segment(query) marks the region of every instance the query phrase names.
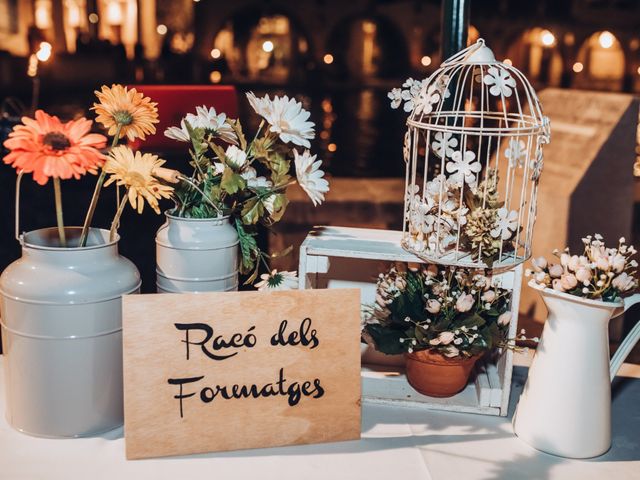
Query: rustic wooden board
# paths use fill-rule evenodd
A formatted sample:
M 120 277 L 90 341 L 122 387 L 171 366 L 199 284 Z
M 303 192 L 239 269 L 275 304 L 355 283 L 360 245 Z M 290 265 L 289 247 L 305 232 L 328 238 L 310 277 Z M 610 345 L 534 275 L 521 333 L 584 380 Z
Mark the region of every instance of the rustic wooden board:
M 125 296 L 123 303 L 124 388 L 126 454 L 129 459 L 298 444 L 360 439 L 360 291 L 342 289 L 275 292 L 237 292 L 194 294 L 161 294 Z M 234 385 L 256 385 L 258 390 L 270 384 L 266 396 L 227 399 L 217 385 L 226 386 L 228 395 L 232 393 Z M 297 335 L 297 345 L 279 345 L 277 335 L 284 319 L 288 321 L 283 338 L 307 328 L 306 335 Z M 228 343 L 232 337 L 241 347 L 213 348 L 219 334 Z M 213 334 L 205 344 L 206 328 L 213 328 Z M 182 385 L 175 382 L 189 378 L 199 379 Z M 213 360 L 205 351 L 211 355 L 226 358 Z M 306 390 L 306 394 L 295 395 L 295 391 Z M 281 369 L 285 382 L 279 382 Z

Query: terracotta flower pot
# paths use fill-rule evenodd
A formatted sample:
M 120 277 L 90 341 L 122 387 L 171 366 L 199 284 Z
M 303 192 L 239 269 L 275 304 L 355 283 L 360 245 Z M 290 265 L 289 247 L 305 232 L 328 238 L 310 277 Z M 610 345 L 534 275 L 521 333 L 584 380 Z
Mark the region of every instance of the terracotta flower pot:
M 481 355 L 469 357 L 459 357 L 449 358 L 429 350 L 423 350 L 406 354 L 406 376 L 411 386 L 420 393 L 433 397 L 450 397 L 464 389 L 467 384 L 469 376 L 474 365 Z

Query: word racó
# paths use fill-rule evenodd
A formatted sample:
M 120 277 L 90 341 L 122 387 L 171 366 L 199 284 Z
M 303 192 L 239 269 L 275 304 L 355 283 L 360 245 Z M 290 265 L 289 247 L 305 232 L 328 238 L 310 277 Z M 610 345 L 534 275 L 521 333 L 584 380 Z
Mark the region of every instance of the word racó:
M 316 399 L 322 397 L 325 392 L 318 378 L 312 381 L 292 382 L 286 385 L 287 381 L 284 372 L 284 368 L 280 368 L 278 381 L 272 383 L 268 383 L 260 387 L 254 384 L 248 385 L 241 385 L 235 384 L 230 386 L 222 385 L 200 388 L 199 395 L 201 402 L 209 403 L 218 398 L 226 400 L 248 398 L 265 398 L 273 396 L 287 396 L 288 404 L 293 407 L 298 404 L 303 396 Z M 179 401 L 180 418 L 184 417 L 183 400 L 195 396 L 198 392 L 185 393 L 184 388 L 187 384 L 199 382 L 204 376 L 182 378 L 168 378 L 169 385 L 179 385 L 179 393 L 173 397 Z
M 209 358 L 213 360 L 223 360 L 238 355 L 238 351 L 230 353 L 220 353 L 220 350 L 246 348 L 253 348 L 256 344 L 256 337 L 253 333 L 255 326 L 248 328 L 246 334 L 236 333 L 226 338 L 222 335 L 215 336 L 213 327 L 205 323 L 175 323 L 176 330 L 185 331 L 185 337 L 182 341 L 186 346 L 186 360 L 190 358 L 190 346 L 199 346 L 202 352 Z M 311 318 L 305 318 L 300 324 L 298 329 L 293 331 L 287 331 L 288 321 L 284 319 L 280 324 L 277 332 L 271 336 L 270 343 L 273 346 L 301 345 L 313 349 L 320 345 L 317 336 L 317 330 L 312 329 L 312 322 Z M 190 335 L 192 331 L 205 333 L 199 341 L 193 341 Z

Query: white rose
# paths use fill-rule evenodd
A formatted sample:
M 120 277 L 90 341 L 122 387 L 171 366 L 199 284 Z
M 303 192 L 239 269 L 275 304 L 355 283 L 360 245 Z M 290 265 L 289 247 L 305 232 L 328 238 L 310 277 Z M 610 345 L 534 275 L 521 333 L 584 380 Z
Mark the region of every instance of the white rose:
M 441 332 L 438 337 L 438 338 L 440 342 L 439 343 L 443 345 L 447 345 L 451 343 L 454 340 L 455 336 L 453 332 L 445 331 L 446 332 Z
M 577 255 L 573 255 L 570 259 L 568 264 L 568 268 L 572 271 L 576 271 L 580 268 L 581 264 L 581 260 L 580 259 Z
M 538 283 L 542 284 L 546 284 L 548 280 L 547 275 L 547 273 L 543 271 L 540 271 L 534 275 L 534 280 Z
M 551 264 L 549 268 L 549 275 L 554 278 L 559 278 L 564 272 L 564 270 L 562 266 L 558 264 Z
M 458 356 L 460 353 L 460 352 L 457 348 L 452 345 L 449 345 L 444 353 L 445 356 L 450 358 Z
M 429 313 L 436 314 L 440 312 L 441 306 L 440 302 L 434 299 L 429 299 L 431 300 L 428 300 L 426 305 L 426 309 Z
M 470 310 L 473 306 L 475 302 L 474 297 L 469 294 L 463 294 L 458 297 L 455 307 L 459 312 L 466 312 Z
M 611 265 L 608 258 L 604 257 L 599 257 L 596 262 L 596 264 L 597 268 L 604 271 L 608 271 L 611 267 Z
M 552 285 L 554 290 L 562 292 L 566 291 L 565 290 L 560 279 L 556 278 L 557 279 L 553 279 Z
M 247 154 L 241 149 L 234 145 L 230 145 L 226 150 L 225 155 L 227 158 L 227 162 L 232 168 L 236 170 L 240 170 L 246 165 L 247 161 Z
M 589 283 L 592 277 L 592 273 L 591 269 L 585 266 L 581 266 L 581 267 L 577 269 L 575 275 L 576 279 L 584 284 L 585 282 Z
M 497 322 L 500 326 L 505 326 L 509 324 L 512 318 L 512 312 L 508 311 L 503 313 L 498 317 Z
M 481 299 L 485 302 L 486 302 L 490 303 L 494 301 L 496 297 L 496 294 L 494 290 L 487 290 L 487 291 L 483 293 Z
M 565 253 L 562 253 L 560 258 L 561 264 L 561 265 L 565 267 L 568 266 L 570 259 L 571 258 L 569 254 Z
M 547 262 L 546 258 L 541 256 L 542 257 L 535 258 L 531 261 L 534 271 L 539 272 L 546 268 L 547 266 Z
M 626 261 L 625 257 L 619 254 L 616 254 L 611 261 L 612 267 L 612 268 L 616 273 L 620 273 L 624 270 Z
M 617 289 L 621 292 L 625 292 L 635 287 L 635 279 L 631 276 L 624 272 L 613 279 L 612 286 Z
M 560 280 L 562 287 L 566 290 L 571 290 L 577 286 L 577 279 L 575 275 L 570 273 L 562 275 Z

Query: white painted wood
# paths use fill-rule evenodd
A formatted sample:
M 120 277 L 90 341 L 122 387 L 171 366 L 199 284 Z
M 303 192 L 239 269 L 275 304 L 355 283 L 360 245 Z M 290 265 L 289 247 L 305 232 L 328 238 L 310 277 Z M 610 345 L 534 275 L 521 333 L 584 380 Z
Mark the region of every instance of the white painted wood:
M 325 256 L 318 256 L 315 255 L 307 257 L 307 273 L 328 273 L 330 265 L 329 262 L 329 258 Z
M 370 402 L 403 405 L 419 408 L 507 416 L 513 364 L 513 352 L 508 350 L 499 357 L 497 363 L 479 364 L 474 378 L 462 392 L 448 399 L 441 399 L 424 396 L 415 391 L 407 382 L 402 367 L 365 364 L 362 371 L 362 382 L 363 400 Z M 330 287 L 344 284 L 346 280 L 335 280 L 331 278 L 332 272 L 330 258 L 356 259 L 367 261 L 426 263 L 401 247 L 402 232 L 398 231 L 330 226 L 317 227 L 307 236 L 300 249 L 299 288 L 316 288 L 323 285 Z M 522 273 L 522 265 L 496 275 L 502 287 L 513 290 L 512 303 L 512 319 L 509 331 L 509 339 L 517 335 L 517 321 Z M 371 283 L 353 282 L 362 285 L 369 295 Z M 316 260 L 317 256 L 326 260 L 326 269 L 322 268 L 324 260 Z
M 481 406 L 491 406 L 491 387 L 488 376 L 486 373 L 486 363 L 483 359 L 476 364 L 476 372 L 477 372 L 475 380 L 476 393 L 478 398 L 478 404 Z

